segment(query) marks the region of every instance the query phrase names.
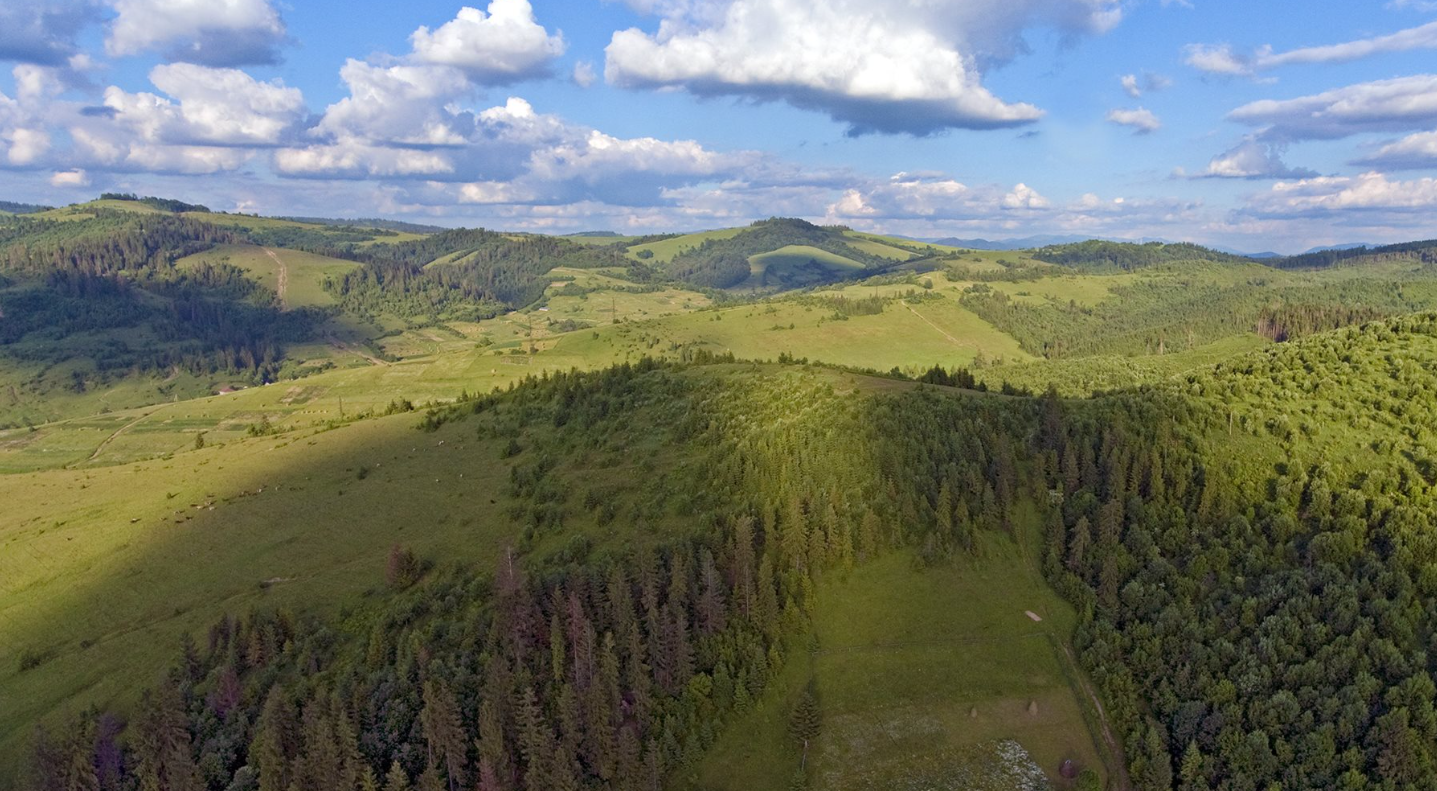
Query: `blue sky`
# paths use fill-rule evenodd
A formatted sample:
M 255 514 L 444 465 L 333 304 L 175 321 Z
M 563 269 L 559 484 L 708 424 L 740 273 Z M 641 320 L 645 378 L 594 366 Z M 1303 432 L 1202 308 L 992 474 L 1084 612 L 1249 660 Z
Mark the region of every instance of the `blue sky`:
M 1253 251 L 1293 251 L 1333 243 L 1437 237 L 1437 1 L 1308 2 L 1301 5 L 1213 0 L 536 0 L 496 0 L 466 7 L 449 2 L 286 2 L 275 0 L 6 0 L 0 20 L 0 199 L 67 204 L 109 189 L 158 194 L 263 214 L 400 217 L 428 222 L 556 232 L 611 230 L 636 233 L 728 226 L 778 214 L 907 235 L 1004 238 L 1056 234 L 1189 240 Z

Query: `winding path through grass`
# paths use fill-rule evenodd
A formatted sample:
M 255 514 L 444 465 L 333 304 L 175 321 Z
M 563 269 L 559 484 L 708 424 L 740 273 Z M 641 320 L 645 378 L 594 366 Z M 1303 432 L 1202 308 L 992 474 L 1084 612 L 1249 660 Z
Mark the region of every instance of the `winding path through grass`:
M 900 300 L 901 304 L 911 313 L 929 325 L 938 332 L 955 345 L 965 348 L 969 347 L 964 344 L 957 338 L 944 330 L 931 320 L 921 314 L 904 300 Z

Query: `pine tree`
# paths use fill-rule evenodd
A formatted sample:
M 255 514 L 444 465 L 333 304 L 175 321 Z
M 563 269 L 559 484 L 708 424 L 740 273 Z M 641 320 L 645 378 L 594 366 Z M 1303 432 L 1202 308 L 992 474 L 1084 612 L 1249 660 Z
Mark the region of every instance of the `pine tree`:
M 821 714 L 816 694 L 811 681 L 800 695 L 791 713 L 789 724 L 789 734 L 801 746 L 806 757 L 810 741 L 818 736 L 821 728 Z
M 175 680 L 167 678 L 155 689 L 143 694 L 135 743 L 136 769 L 140 791 L 201 791 L 203 783 L 194 760 L 191 737 L 180 691 Z
M 295 751 L 296 741 L 293 731 L 296 715 L 292 704 L 281 686 L 277 684 L 271 688 L 264 704 L 249 752 L 249 761 L 258 773 L 258 791 L 286 791 L 290 783 L 289 763 Z
M 520 729 L 520 749 L 524 764 L 524 786 L 531 791 L 537 791 L 545 787 L 545 769 L 552 750 L 553 737 L 540 709 L 533 687 L 525 686 L 520 693 L 516 705 L 516 715 Z
M 379 783 L 372 767 L 366 763 L 362 763 L 357 785 L 359 791 L 379 791 Z
M 755 558 L 753 529 L 754 525 L 752 517 L 744 515 L 734 520 L 732 535 L 732 570 L 734 581 L 733 587 L 736 604 L 744 616 L 749 616 L 755 603 Z
M 479 735 L 477 744 L 480 763 L 480 785 L 483 791 L 505 791 L 506 787 L 502 779 L 510 777 L 510 762 L 500 712 L 493 699 L 486 697 L 480 703 L 478 723 Z M 488 775 L 487 781 L 484 774 L 487 769 Z
M 865 511 L 861 524 L 858 540 L 858 561 L 863 562 L 867 561 L 876 556 L 881 538 L 882 529 L 879 517 L 873 510 L 869 509 Z
M 700 569 L 701 591 L 697 605 L 699 629 L 703 635 L 710 636 L 724 629 L 726 624 L 726 608 L 723 589 L 724 585 L 714 561 L 713 554 L 705 547 L 700 553 Z
M 1204 758 L 1197 745 L 1196 741 L 1190 741 L 1182 758 L 1179 774 L 1180 786 L 1181 791 L 1199 791 L 1206 788 L 1204 765 Z
M 566 638 L 559 614 L 557 610 L 551 615 L 550 622 L 549 638 L 550 654 L 550 665 L 552 678 L 555 683 L 562 682 L 565 674 L 566 658 Z
M 99 791 L 100 783 L 95 764 L 95 738 L 96 734 L 94 718 L 88 714 L 80 717 L 72 735 L 69 748 L 69 761 L 65 778 L 65 791 Z
M 459 709 L 452 691 L 440 680 L 429 680 L 423 687 L 424 706 L 420 718 L 429 752 L 430 763 L 442 766 L 448 781 L 449 791 L 455 791 L 466 783 L 465 774 L 467 765 L 466 736 L 460 718 Z
M 1082 574 L 1086 568 L 1087 551 L 1091 540 L 1091 528 L 1087 517 L 1080 517 L 1072 530 L 1068 545 L 1066 565 L 1069 570 L 1077 574 Z
M 384 787 L 384 791 L 410 791 L 411 787 L 410 778 L 398 760 L 392 762 L 386 777 Z

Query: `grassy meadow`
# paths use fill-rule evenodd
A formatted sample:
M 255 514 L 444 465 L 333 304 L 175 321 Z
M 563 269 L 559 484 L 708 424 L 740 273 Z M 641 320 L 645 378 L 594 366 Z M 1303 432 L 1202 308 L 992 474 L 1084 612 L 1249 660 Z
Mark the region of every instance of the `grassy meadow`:
M 808 776 L 815 791 L 941 788 L 1004 788 L 992 747 L 1015 740 L 1056 787 L 1066 788 L 1056 769 L 1068 758 L 1105 776 L 1104 755 L 1092 728 L 1079 673 L 1062 651 L 1076 621 L 1075 613 L 1047 585 L 1025 550 L 1008 538 L 989 537 L 979 557 L 925 570 L 910 553 L 899 553 L 823 581 L 811 633 L 793 643 L 780 678 L 758 703 L 728 729 L 702 765 L 687 778 L 690 788 L 763 791 L 788 789 L 802 749 L 787 733 L 789 714 L 803 686 L 814 683 L 822 714 L 822 731 L 810 748 Z

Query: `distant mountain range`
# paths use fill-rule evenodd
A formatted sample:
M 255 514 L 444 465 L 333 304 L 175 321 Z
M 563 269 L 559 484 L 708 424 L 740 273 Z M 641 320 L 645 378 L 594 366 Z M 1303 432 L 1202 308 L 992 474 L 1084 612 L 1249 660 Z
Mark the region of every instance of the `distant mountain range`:
M 1141 244 L 1152 242 L 1171 244 L 1171 240 L 1160 238 L 1148 238 L 1130 239 L 1073 235 L 1034 235 L 1026 237 L 998 240 L 975 238 L 966 239 L 954 237 L 930 238 L 898 237 L 926 243 L 977 250 L 1002 251 L 1029 249 L 1055 245 L 1071 244 L 1095 239 L 1105 241 Z M 1260 260 L 1285 257 L 1281 254 L 1270 251 L 1253 253 L 1220 246 L 1209 246 L 1213 250 Z M 1301 254 L 1307 254 L 1329 250 L 1345 250 L 1373 246 L 1368 243 L 1345 243 L 1311 248 Z
M 451 229 L 445 227 L 378 218 L 354 218 L 350 219 L 289 216 L 278 218 L 297 222 L 338 227 L 350 227 L 371 228 L 406 233 L 428 234 L 444 232 Z

